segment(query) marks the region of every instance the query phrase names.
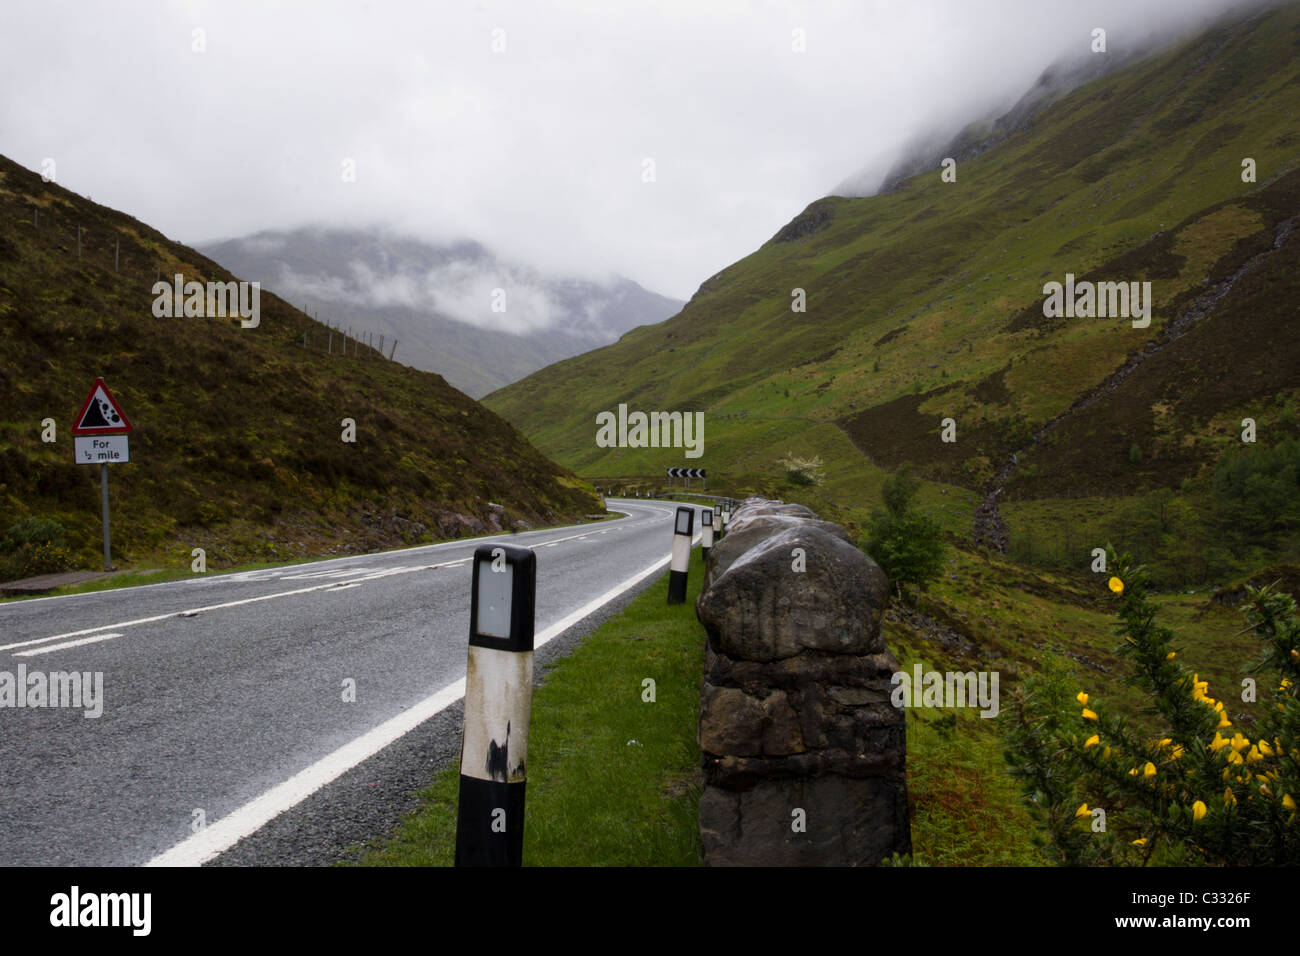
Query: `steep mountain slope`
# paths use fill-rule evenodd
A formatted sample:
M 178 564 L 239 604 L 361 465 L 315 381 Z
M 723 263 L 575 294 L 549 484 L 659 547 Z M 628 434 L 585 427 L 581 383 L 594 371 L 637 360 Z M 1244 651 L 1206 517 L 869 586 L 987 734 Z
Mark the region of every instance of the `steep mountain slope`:
M 233 279 L 214 262 L 126 215 L 100 206 L 0 156 L 0 498 L 0 533 L 21 516 L 49 517 L 63 523 L 79 563 L 92 564 L 98 547 L 98 469 L 73 464 L 72 419 L 96 377 L 103 375 L 135 426 L 129 463 L 109 468 L 115 555 L 188 564 L 191 548 L 205 547 L 212 568 L 253 557 L 363 550 L 494 528 L 518 520 L 551 522 L 593 510 L 591 490 L 538 453 L 513 427 L 433 375 L 386 361 L 372 348 L 327 354 L 326 330 L 270 293 L 260 295 L 260 325 L 245 329 L 237 318 L 155 316 L 153 286 L 158 275 L 207 282 Z M 55 420 L 55 442 L 42 441 L 46 418 Z M 344 441 L 346 418 L 355 422 L 355 442 Z
M 625 402 L 633 409 L 704 410 L 707 424 L 704 465 L 714 475 L 752 484 L 783 472 L 778 460 L 787 452 L 825 456 L 830 493 L 852 500 L 879 481 L 879 469 L 915 461 L 932 478 L 1014 498 L 1123 492 L 1192 475 L 1236 440 L 1244 416 L 1275 426 L 1279 409 L 1300 383 L 1294 327 L 1297 242 L 1289 224 L 1300 211 L 1300 5 L 1292 3 L 1235 19 L 1095 80 L 1026 119 L 1003 140 L 958 165 L 955 183 L 930 170 L 877 197 L 818 199 L 756 252 L 706 281 L 678 317 L 633 331 L 612 346 L 554 365 L 484 399 L 548 452 L 585 475 L 654 475 L 683 460 L 679 451 L 597 447 L 595 415 Z M 1154 307 L 1149 327 L 1136 329 L 1128 318 L 1044 318 L 1044 284 L 1067 275 L 1094 281 L 1151 282 Z M 942 442 L 941 422 L 950 416 L 957 426 L 957 442 Z M 1254 160 L 1258 182 L 1243 182 L 1245 158 Z M 806 312 L 791 311 L 798 289 L 806 295 Z
M 678 312 L 684 303 L 648 291 L 629 279 L 617 278 L 603 284 L 583 279 L 547 277 L 528 267 L 501 260 L 474 242 L 442 246 L 371 230 L 301 229 L 288 232 L 271 232 L 199 246 L 199 250 L 243 278 L 257 281 L 336 327 L 368 330 L 374 342 L 398 340 L 397 361 L 439 374 L 474 398 L 557 361 L 609 343 L 636 326 L 658 322 Z M 503 312 L 493 312 L 493 289 L 505 292 Z

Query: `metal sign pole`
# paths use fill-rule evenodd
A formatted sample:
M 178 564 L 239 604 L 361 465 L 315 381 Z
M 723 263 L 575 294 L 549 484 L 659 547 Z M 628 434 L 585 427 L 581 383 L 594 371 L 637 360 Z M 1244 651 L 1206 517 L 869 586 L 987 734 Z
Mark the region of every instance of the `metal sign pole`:
M 110 524 L 109 515 L 108 473 L 107 462 L 102 462 L 101 467 L 101 487 L 102 509 L 104 569 L 105 573 L 111 570 Z

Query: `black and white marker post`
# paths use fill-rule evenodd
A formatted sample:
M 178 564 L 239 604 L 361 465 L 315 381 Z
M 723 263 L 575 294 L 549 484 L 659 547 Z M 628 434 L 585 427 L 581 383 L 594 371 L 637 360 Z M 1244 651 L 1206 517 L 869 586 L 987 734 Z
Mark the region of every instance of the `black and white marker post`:
M 712 509 L 707 507 L 701 510 L 702 552 L 702 559 L 707 562 L 713 541 L 713 513 Z
M 505 544 L 490 544 L 477 547 L 473 563 L 470 629 L 465 697 L 455 859 L 455 866 L 521 866 L 522 857 L 527 748 L 533 677 L 536 571 L 536 555 L 531 549 Z
M 676 512 L 674 533 L 670 564 L 670 571 L 667 604 L 680 604 L 685 602 L 689 564 L 693 533 L 694 509 L 689 507 L 679 507 Z

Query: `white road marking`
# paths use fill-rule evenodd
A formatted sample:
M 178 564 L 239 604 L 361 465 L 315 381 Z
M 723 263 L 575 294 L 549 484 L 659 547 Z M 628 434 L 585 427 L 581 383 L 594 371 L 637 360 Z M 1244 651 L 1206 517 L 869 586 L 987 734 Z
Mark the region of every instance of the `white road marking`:
M 94 634 L 104 631 L 127 628 L 156 622 L 175 617 L 193 617 L 200 613 L 218 610 L 324 590 L 336 588 L 339 583 L 331 582 L 266 595 L 209 605 L 137 619 L 98 626 L 61 634 L 0 645 L 0 651 L 10 650 Z M 435 570 L 460 566 L 473 561 L 472 556 L 432 565 L 404 566 L 378 569 L 350 583 L 357 583 L 389 576 L 427 570 Z M 570 535 L 538 546 L 551 546 L 586 535 Z M 354 573 L 366 569 L 353 567 L 346 573 Z
M 16 653 L 14 657 L 29 657 L 108 640 L 121 637 L 121 633 L 110 633 L 43 647 Z
M 145 585 L 135 585 L 128 589 L 132 592 L 158 588 L 172 588 L 194 585 L 206 586 L 229 582 L 242 582 L 268 580 L 283 573 L 282 569 L 260 569 L 252 571 L 224 573 Z M 323 564 L 346 560 L 382 558 L 386 555 L 401 554 L 413 555 L 434 550 L 500 540 L 514 536 L 499 534 L 443 542 L 409 548 L 399 548 L 368 555 L 352 555 L 309 562 L 311 564 Z M 90 597 L 104 597 L 105 591 L 91 591 L 37 598 L 30 598 L 14 603 L 26 607 L 44 602 L 67 601 Z M 589 525 L 571 525 L 520 533 L 521 539 L 540 534 Z M 631 512 L 614 507 L 606 509 L 611 513 L 631 518 Z M 628 501 L 623 503 L 636 505 L 642 502 Z M 10 605 L 0 604 L 0 610 Z M 299 567 L 302 565 L 290 565 L 286 567 Z
M 461 678 L 309 766 L 292 777 L 149 861 L 145 866 L 199 866 L 219 855 L 275 818 L 462 698 L 465 690 L 465 679 Z M 670 555 L 658 560 L 535 635 L 534 646 L 540 647 L 669 563 Z

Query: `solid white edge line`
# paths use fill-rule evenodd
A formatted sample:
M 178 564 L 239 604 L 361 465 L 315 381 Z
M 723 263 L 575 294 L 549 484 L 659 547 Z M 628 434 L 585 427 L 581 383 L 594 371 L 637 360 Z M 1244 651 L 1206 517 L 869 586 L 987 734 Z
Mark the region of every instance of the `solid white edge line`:
M 462 698 L 466 682 L 463 677 L 314 763 L 280 784 L 144 864 L 148 867 L 177 866 L 199 866 L 217 856 L 320 789 Z M 668 564 L 671 556 L 665 556 L 535 635 L 534 647 L 540 647 Z

